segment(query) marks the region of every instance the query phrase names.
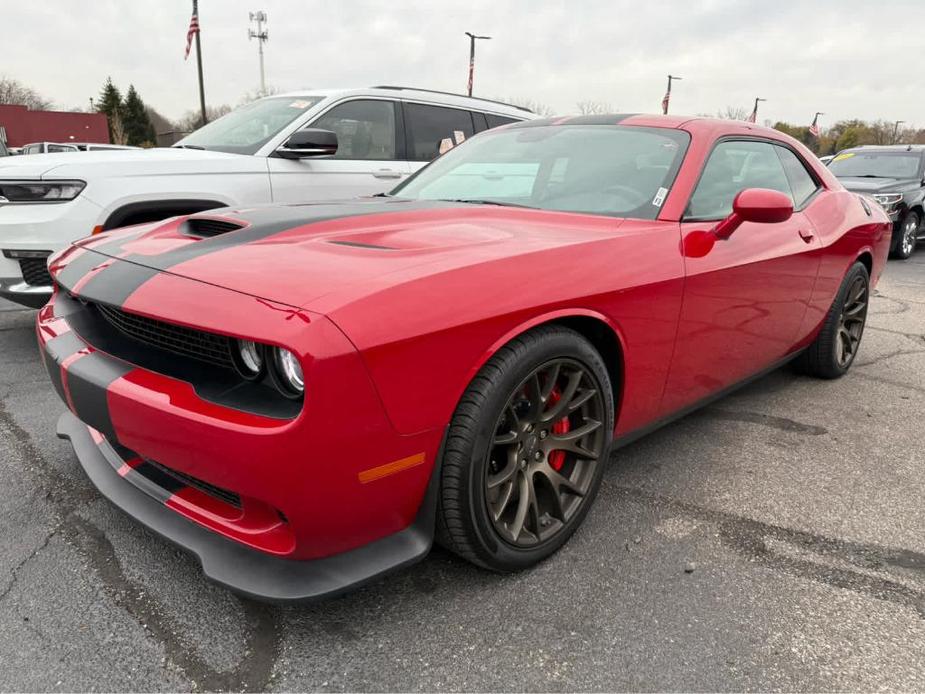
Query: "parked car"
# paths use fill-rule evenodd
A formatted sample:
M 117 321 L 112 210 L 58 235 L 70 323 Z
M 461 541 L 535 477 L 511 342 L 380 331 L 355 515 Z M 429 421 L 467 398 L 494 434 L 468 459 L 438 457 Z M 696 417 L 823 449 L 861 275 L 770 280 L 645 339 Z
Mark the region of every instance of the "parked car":
M 868 195 L 882 205 L 895 225 L 890 250 L 893 257 L 905 260 L 912 255 L 918 242 L 925 238 L 925 145 L 898 145 L 894 146 L 865 146 L 844 150 L 836 154 L 828 168 L 836 175 L 847 189 Z
M 3 157 L 10 156 L 10 153 L 5 143 L 1 140 L 0 141 L 0 157 Z
M 19 152 L 24 155 L 41 154 L 49 154 L 75 152 L 79 151 L 78 146 L 71 144 L 66 144 L 50 142 L 40 142 L 24 145 Z
M 72 143 L 80 151 L 109 151 L 132 150 L 137 150 L 142 148 L 126 145 L 119 145 L 103 143 Z
M 830 161 L 834 158 L 834 155 L 824 155 L 819 157 L 819 159 L 823 164 L 828 165 Z
M 491 101 L 398 86 L 302 92 L 264 98 L 242 107 L 187 136 L 171 148 L 4 159 L 0 169 L 0 192 L 13 207 L 0 216 L 0 295 L 28 306 L 42 306 L 51 295 L 51 281 L 46 268 L 47 256 L 77 239 L 100 231 L 218 207 L 279 202 L 307 202 L 380 193 L 387 190 L 435 157 L 439 151 L 485 129 L 536 117 L 527 110 Z
M 482 567 L 500 571 L 522 570 L 555 552 L 580 525 L 595 498 L 614 435 L 618 446 L 794 358 L 808 374 L 834 379 L 848 372 L 862 340 L 870 292 L 884 268 L 892 224 L 882 209 L 847 191 L 805 147 L 781 132 L 744 123 L 674 116 L 593 116 L 519 123 L 480 134 L 448 152 L 386 195 L 352 201 L 236 208 L 145 224 L 79 241 L 49 261 L 58 291 L 38 316 L 38 339 L 50 378 L 69 410 L 58 424 L 98 491 L 140 522 L 198 556 L 208 577 L 247 595 L 282 601 L 334 595 L 425 557 L 434 539 Z

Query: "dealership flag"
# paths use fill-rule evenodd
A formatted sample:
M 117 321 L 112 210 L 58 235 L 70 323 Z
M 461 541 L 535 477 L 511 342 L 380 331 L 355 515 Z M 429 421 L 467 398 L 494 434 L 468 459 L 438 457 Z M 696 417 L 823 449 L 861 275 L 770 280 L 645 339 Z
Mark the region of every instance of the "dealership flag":
M 187 39 L 185 51 L 184 60 L 188 59 L 191 49 L 193 39 L 195 35 L 199 33 L 199 27 L 198 16 L 195 12 L 191 17 L 191 18 L 187 34 Z
M 756 123 L 757 117 L 757 102 L 755 106 L 755 107 L 749 116 L 747 120 L 747 122 L 754 123 Z
M 816 138 L 820 138 L 820 130 L 817 123 L 819 114 L 817 113 L 814 117 L 813 121 L 809 128 L 810 134 Z
M 666 92 L 666 93 L 662 101 L 662 110 L 663 114 L 667 114 L 669 105 L 670 95 L 670 90 Z

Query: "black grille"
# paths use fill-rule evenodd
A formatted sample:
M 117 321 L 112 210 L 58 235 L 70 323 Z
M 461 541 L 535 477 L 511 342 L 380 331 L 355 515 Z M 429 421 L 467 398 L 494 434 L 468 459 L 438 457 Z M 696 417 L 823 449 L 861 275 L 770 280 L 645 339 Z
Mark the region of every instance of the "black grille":
M 19 262 L 23 277 L 26 283 L 33 286 L 50 286 L 53 282 L 47 267 L 47 258 L 21 258 Z
M 241 500 L 239 495 L 231 491 L 221 488 L 182 472 L 169 468 L 151 460 L 145 461 L 162 473 L 170 476 L 182 483 L 186 485 L 197 489 L 209 495 L 217 498 L 237 508 L 241 508 Z
M 191 358 L 214 365 L 230 369 L 234 368 L 230 353 L 230 339 L 225 336 L 180 326 L 126 312 L 120 309 L 103 304 L 94 304 L 99 313 L 113 326 L 125 335 L 145 344 L 179 355 Z
M 241 224 L 225 220 L 210 218 L 191 218 L 186 221 L 186 233 L 192 235 L 200 237 L 212 237 L 242 228 Z

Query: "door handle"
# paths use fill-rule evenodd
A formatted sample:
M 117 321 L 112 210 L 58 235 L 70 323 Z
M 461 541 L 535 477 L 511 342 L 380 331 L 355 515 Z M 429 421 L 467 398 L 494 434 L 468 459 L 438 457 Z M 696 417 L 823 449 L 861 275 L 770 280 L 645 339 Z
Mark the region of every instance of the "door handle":
M 812 232 L 804 229 L 800 229 L 798 233 L 803 241 L 807 243 L 811 242 L 814 236 Z
M 381 169 L 373 173 L 374 177 L 382 179 L 396 179 L 401 177 L 401 173 L 390 169 Z

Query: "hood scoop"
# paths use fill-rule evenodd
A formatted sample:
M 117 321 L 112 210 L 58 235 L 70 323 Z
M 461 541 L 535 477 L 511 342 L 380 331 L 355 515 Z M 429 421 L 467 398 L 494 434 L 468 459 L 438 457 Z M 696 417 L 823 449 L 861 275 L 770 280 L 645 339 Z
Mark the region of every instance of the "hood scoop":
M 209 238 L 244 228 L 244 224 L 224 219 L 211 218 L 207 217 L 193 217 L 188 219 L 183 223 L 182 232 L 187 235 L 202 238 Z

